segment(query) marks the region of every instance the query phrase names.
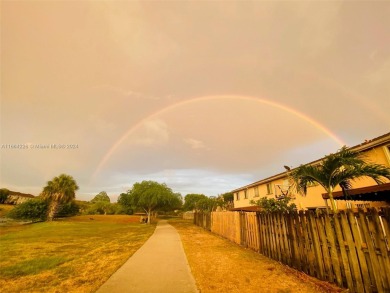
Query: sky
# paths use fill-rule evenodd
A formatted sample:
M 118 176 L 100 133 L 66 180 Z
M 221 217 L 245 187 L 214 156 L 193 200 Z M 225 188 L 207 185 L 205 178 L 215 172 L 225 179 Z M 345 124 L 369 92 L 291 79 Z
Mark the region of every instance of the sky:
M 113 202 L 136 182 L 152 180 L 164 183 L 180 194 L 199 193 L 215 196 L 282 172 L 284 165 L 295 167 L 336 151 L 343 145 L 352 146 L 390 132 L 390 1 L 320 1 L 141 1 L 1 1 L 1 114 L 0 187 L 38 195 L 49 180 L 63 173 L 73 176 L 80 187 L 76 199 L 90 200 L 99 192 L 106 191 Z

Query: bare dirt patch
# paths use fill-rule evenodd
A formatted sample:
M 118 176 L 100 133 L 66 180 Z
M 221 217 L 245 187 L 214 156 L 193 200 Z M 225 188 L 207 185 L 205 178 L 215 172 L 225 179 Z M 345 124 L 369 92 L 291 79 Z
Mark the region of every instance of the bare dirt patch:
M 273 292 L 278 293 L 299 292 L 306 293 L 310 292 L 327 293 L 343 292 L 344 290 L 326 282 L 323 282 L 252 251 L 241 247 L 225 239 L 194 225 L 190 221 L 182 220 L 173 220 L 168 223 L 173 225 L 178 231 L 181 237 L 184 249 L 188 259 L 190 266 L 198 287 L 202 293 L 209 292 Z

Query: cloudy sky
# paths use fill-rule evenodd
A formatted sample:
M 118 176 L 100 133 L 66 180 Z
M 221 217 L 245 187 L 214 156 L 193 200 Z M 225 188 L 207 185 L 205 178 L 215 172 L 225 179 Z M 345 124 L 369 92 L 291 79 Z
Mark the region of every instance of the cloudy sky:
M 389 132 L 390 127 L 390 2 L 286 1 L 237 2 L 233 1 L 144 1 L 1 1 L 1 143 L 0 186 L 37 195 L 49 179 L 62 173 L 73 175 L 80 187 L 76 198 L 87 200 L 104 189 L 114 200 L 136 182 L 150 180 L 167 183 L 175 192 L 216 195 L 284 171 L 283 165 L 294 166 L 317 159 L 338 149 L 344 144 L 352 146 Z

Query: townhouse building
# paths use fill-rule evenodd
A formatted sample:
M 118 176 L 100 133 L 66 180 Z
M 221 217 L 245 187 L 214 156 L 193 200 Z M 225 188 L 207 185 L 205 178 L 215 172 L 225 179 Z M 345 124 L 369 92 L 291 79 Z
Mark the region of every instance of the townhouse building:
M 330 205 L 328 197 L 323 188 L 319 185 L 314 185 L 309 187 L 306 195 L 296 192 L 291 181 L 288 176 L 288 167 L 286 171 L 233 190 L 234 196 L 234 210 L 240 210 L 251 211 L 259 209 L 250 204 L 251 199 L 255 201 L 263 197 L 279 199 L 287 196 L 292 198 L 292 203 L 296 204 L 298 210 L 318 209 L 325 208 Z M 342 192 L 341 188 L 336 189 L 333 195 L 336 200 L 338 209 L 352 209 L 383 206 L 390 205 L 390 182 L 379 185 L 371 178 L 363 177 L 352 182 L 352 189 L 349 190 L 347 195 Z M 381 136 L 364 142 L 349 149 L 363 154 L 366 161 L 390 167 L 390 132 Z M 316 164 L 320 163 L 322 159 L 320 159 L 307 164 Z

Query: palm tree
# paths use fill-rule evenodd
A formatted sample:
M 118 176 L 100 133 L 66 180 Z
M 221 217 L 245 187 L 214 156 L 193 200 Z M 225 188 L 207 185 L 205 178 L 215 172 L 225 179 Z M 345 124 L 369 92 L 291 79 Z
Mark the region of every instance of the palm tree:
M 378 184 L 383 184 L 385 178 L 390 179 L 390 169 L 382 165 L 368 163 L 364 159 L 363 154 L 349 150 L 345 145 L 335 154 L 331 154 L 325 157 L 320 163 L 311 165 L 303 165 L 291 171 L 290 176 L 298 192 L 307 193 L 307 188 L 310 184 L 317 183 L 325 189 L 329 196 L 334 213 L 337 209 L 333 196 L 333 192 L 336 186 L 340 186 L 344 192 L 352 187 L 351 182 L 361 177 L 367 176 L 373 179 Z
M 73 177 L 65 174 L 62 174 L 57 177 L 53 178 L 53 180 L 47 182 L 47 186 L 45 186 L 41 194 L 43 198 L 49 200 L 49 207 L 48 211 L 47 220 L 52 221 L 56 215 L 58 207 L 61 204 L 71 202 L 75 197 L 75 191 L 79 188 L 76 182 Z

